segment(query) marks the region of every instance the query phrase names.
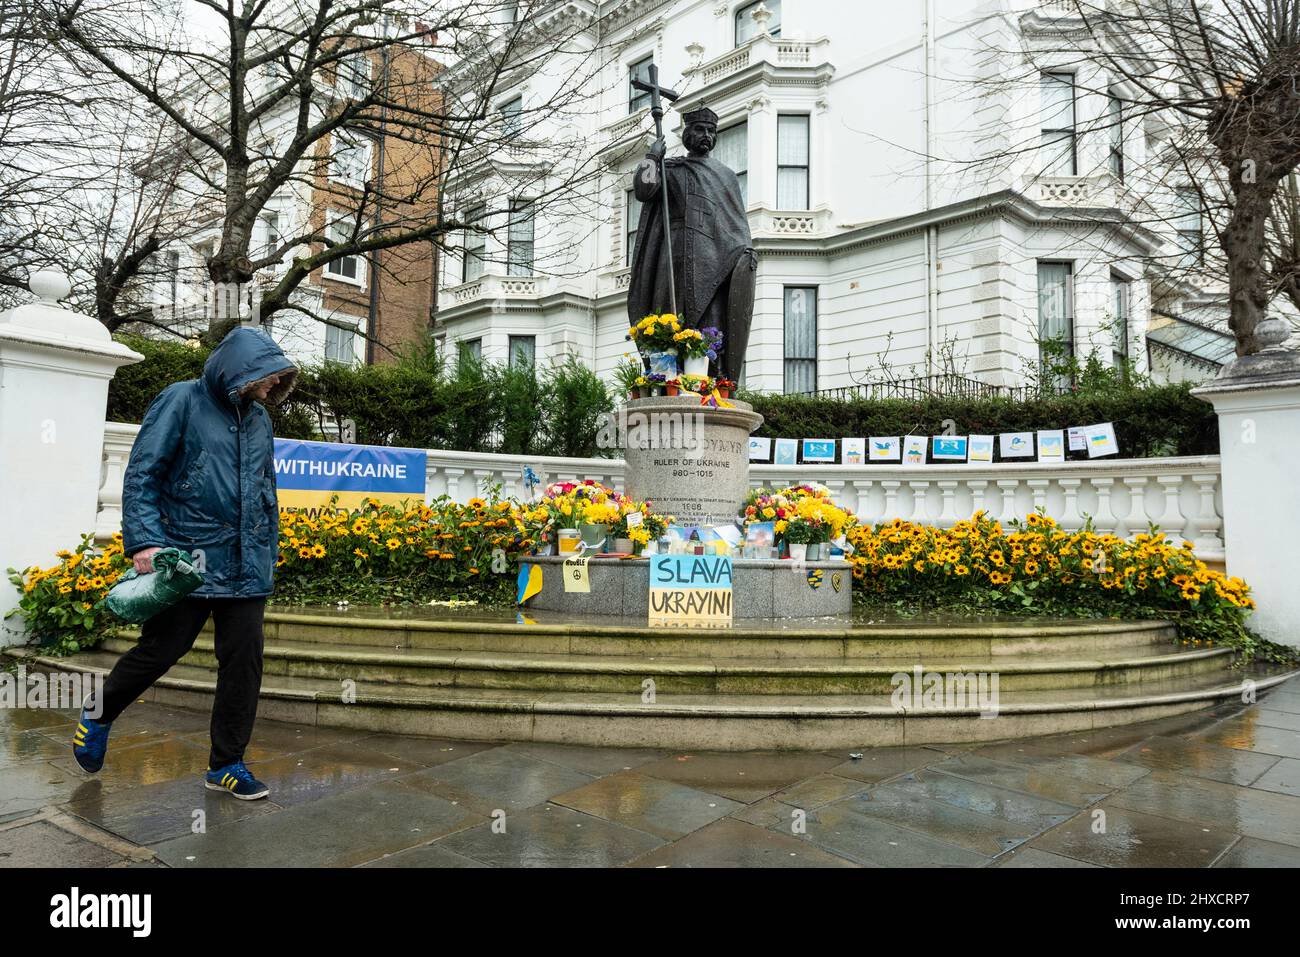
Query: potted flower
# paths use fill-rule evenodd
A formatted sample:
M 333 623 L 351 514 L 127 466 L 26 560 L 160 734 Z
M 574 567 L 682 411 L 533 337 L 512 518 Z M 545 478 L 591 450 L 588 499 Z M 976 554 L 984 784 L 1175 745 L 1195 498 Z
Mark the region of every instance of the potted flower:
M 673 378 L 665 383 L 666 394 L 669 396 L 677 396 L 679 393 L 679 379 Z
M 725 399 L 731 397 L 732 392 L 736 385 L 735 381 L 724 378 L 719 378 L 715 380 L 714 385 L 720 397 Z
M 715 327 L 705 327 L 701 329 L 685 329 L 675 334 L 674 338 L 684 358 L 684 371 L 688 374 L 707 378 L 710 361 L 716 361 L 723 338 L 721 332 Z
M 649 316 L 629 328 L 628 336 L 636 345 L 639 352 L 646 358 L 651 373 L 663 375 L 666 380 L 675 377 L 678 371 L 678 345 L 673 339 L 681 330 L 680 322 L 674 314 Z
M 639 361 L 632 360 L 628 355 L 616 365 L 614 372 L 614 379 L 622 393 L 629 398 L 640 398 L 640 385 L 644 382 L 643 373 L 643 367 Z
M 667 381 L 667 377 L 658 373 L 651 373 L 643 377 L 645 381 L 643 388 L 650 396 L 662 396 L 665 392 Z
M 813 525 L 797 518 L 787 521 L 783 537 L 787 545 L 789 556 L 792 560 L 803 561 L 807 559 L 807 552 L 810 541 L 814 534 Z
M 678 377 L 678 384 L 681 391 L 702 395 L 707 395 L 711 390 L 713 381 L 706 375 L 697 375 L 686 373 Z

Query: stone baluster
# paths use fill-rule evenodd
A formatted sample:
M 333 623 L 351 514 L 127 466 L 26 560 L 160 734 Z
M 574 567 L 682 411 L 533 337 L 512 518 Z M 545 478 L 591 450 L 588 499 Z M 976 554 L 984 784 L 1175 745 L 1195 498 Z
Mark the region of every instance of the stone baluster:
M 1000 513 L 997 517 L 1001 522 L 1006 523 L 1017 516 L 1016 495 L 1019 485 L 1019 479 L 998 479 L 997 484 L 1001 491 L 1001 508 Z
M 1083 518 L 1079 511 L 1078 492 L 1082 479 L 1060 479 L 1058 483 L 1063 491 L 1064 503 L 1060 521 L 1061 527 L 1065 530 L 1071 532 L 1077 531 L 1083 524 Z
M 897 500 L 899 489 L 902 483 L 898 481 L 884 481 L 880 483 L 884 493 L 883 509 L 880 518 L 880 522 L 887 522 L 900 517 Z
M 1131 476 L 1122 478 L 1124 485 L 1128 488 L 1129 510 L 1125 516 L 1117 521 L 1115 534 L 1123 538 L 1127 538 L 1138 532 L 1147 530 L 1148 516 L 1145 499 L 1145 489 L 1148 483 L 1148 476 Z
M 1195 531 L 1189 531 L 1189 523 L 1185 523 L 1180 501 L 1183 478 L 1180 474 L 1172 476 L 1157 476 L 1157 482 L 1163 491 L 1163 508 L 1157 523 L 1161 530 L 1175 543 L 1191 538 Z
M 912 510 L 908 518 L 912 521 L 918 523 L 925 523 L 929 521 L 927 494 L 931 481 L 909 481 L 908 484 L 912 491 Z
M 102 457 L 101 484 L 98 496 L 99 507 L 96 518 L 95 539 L 104 542 L 122 529 L 122 503 L 124 475 L 135 433 L 125 437 L 106 433 Z
M 825 484 L 831 495 L 832 500 L 838 505 L 842 507 L 847 506 L 852 507 L 852 503 L 847 501 L 845 497 L 845 480 L 826 480 Z
M 863 524 L 877 524 L 877 517 L 870 507 L 870 492 L 872 484 L 872 480 L 854 480 L 852 484 L 854 489 L 854 512 Z
M 445 494 L 453 501 L 458 502 L 462 502 L 468 498 L 468 496 L 462 497 L 461 490 L 461 480 L 465 473 L 465 469 L 453 468 L 445 468 L 443 471 L 445 478 Z
M 1033 510 L 1037 511 L 1041 509 L 1047 513 L 1047 491 L 1051 483 L 1051 479 L 1029 479 L 1027 483 L 1031 491 L 1033 502 L 1032 506 Z
M 1216 493 L 1220 476 L 1216 473 L 1193 473 L 1190 478 L 1197 488 L 1198 496 L 1198 508 L 1194 523 L 1194 544 L 1197 551 L 1213 554 L 1223 554 L 1224 544 L 1220 531 L 1223 524 L 1216 507 Z
M 986 499 L 987 490 L 990 483 L 986 480 L 976 479 L 974 480 L 968 480 L 966 484 L 970 488 L 972 497 L 971 508 L 971 512 L 972 516 L 981 510 L 988 511 L 988 503 Z
M 1090 483 L 1096 491 L 1098 501 L 1096 513 L 1093 517 L 1096 531 L 1100 534 L 1110 533 L 1114 531 L 1117 523 L 1112 504 L 1112 490 L 1114 478 L 1090 478 Z
M 941 505 L 937 523 L 940 527 L 951 528 L 958 520 L 955 503 L 955 492 L 959 483 L 955 481 L 940 481 L 937 483 L 941 494 Z
M 497 474 L 494 470 L 488 469 L 473 469 L 474 481 L 474 487 L 470 496 L 485 496 L 487 489 L 496 478 Z

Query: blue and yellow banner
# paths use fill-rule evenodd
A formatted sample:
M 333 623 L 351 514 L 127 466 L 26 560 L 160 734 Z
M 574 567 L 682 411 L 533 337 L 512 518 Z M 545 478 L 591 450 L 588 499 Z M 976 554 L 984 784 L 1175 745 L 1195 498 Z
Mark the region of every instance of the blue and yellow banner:
M 375 498 L 382 503 L 423 502 L 425 496 L 427 453 L 423 450 L 308 441 L 275 438 L 274 460 L 280 508 L 319 509 L 325 507 L 334 495 L 338 496 L 337 507 L 352 509 L 360 507 L 366 498 Z

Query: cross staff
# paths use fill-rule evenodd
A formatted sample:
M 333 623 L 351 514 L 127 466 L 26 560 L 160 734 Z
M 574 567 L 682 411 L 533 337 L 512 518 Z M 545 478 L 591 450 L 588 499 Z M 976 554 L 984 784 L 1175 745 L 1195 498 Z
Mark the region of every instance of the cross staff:
M 651 98 L 651 114 L 655 122 L 657 142 L 666 148 L 662 124 L 664 109 L 662 101 L 674 102 L 679 98 L 679 94 L 673 90 L 660 86 L 657 66 L 653 63 L 648 67 L 648 80 L 631 79 L 631 84 L 634 88 L 649 93 Z M 659 159 L 659 172 L 661 187 L 664 224 L 664 238 L 667 264 L 671 311 L 680 320 L 677 311 L 671 235 L 671 223 L 669 215 L 669 194 L 663 154 Z

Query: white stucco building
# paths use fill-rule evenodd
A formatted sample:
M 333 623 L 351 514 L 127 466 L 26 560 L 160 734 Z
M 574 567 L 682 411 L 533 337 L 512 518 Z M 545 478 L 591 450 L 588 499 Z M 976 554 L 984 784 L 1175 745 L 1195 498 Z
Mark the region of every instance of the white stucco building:
M 1195 210 L 1176 222 L 1165 213 L 1178 198 L 1166 175 L 1147 187 L 1146 162 L 1163 133 L 1158 123 L 1125 115 L 1126 89 L 1061 38 L 1074 25 L 1072 4 L 1029 0 L 910 0 L 887 4 L 840 0 L 611 0 L 558 5 L 579 31 L 581 55 L 597 58 L 582 127 L 596 169 L 582 204 L 529 204 L 546 186 L 545 155 L 505 156 L 462 170 L 447 184 L 445 199 L 453 214 L 485 215 L 491 234 L 471 232 L 442 262 L 435 336 L 488 359 L 533 353 L 540 362 L 573 352 L 605 375 L 628 349 L 625 292 L 637 210 L 630 196 L 631 172 L 654 137 L 647 105 L 628 85 L 652 61 L 681 97 L 666 117 L 670 153 L 680 152 L 681 113 L 705 103 L 720 116 L 717 156 L 740 174 L 759 263 L 755 313 L 744 374 L 747 387 L 790 391 L 835 388 L 880 376 L 883 366 L 895 378 L 952 372 L 997 385 L 1020 385 L 1038 362 L 1040 338 L 1062 339 L 1080 357 L 1095 351 L 1108 364 L 1122 354 L 1148 369 L 1147 331 L 1154 305 L 1171 317 L 1202 292 L 1160 265 L 1195 256 L 1199 218 Z M 500 91 L 497 106 L 506 116 L 546 100 L 555 77 L 541 71 Z

